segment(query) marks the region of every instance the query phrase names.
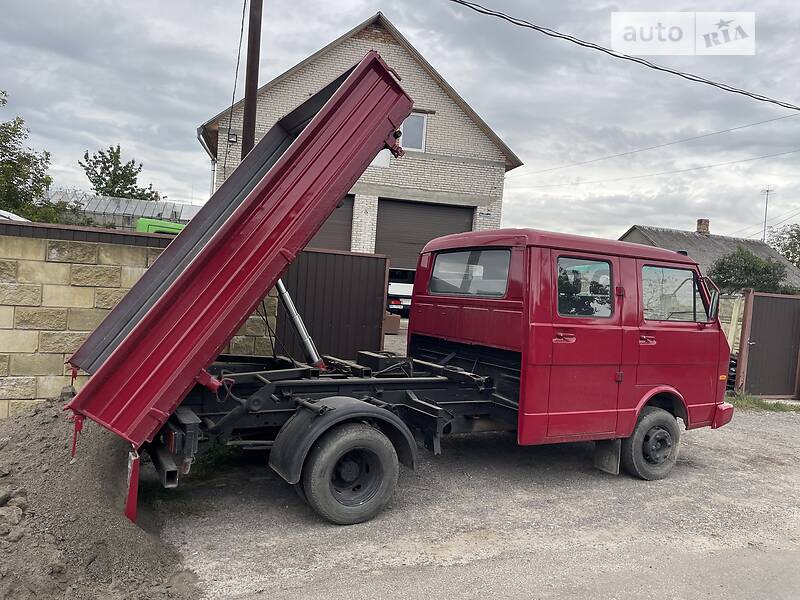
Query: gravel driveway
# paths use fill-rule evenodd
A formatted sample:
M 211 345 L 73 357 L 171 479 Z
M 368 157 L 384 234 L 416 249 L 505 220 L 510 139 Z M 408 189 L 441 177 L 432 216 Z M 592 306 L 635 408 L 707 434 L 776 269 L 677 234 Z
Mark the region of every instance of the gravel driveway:
M 319 520 L 265 464 L 263 455 L 238 460 L 221 475 L 188 485 L 158 504 L 167 524 L 161 536 L 178 547 L 188 566 L 196 571 L 209 598 L 465 598 L 644 598 L 794 599 L 800 596 L 800 414 L 737 413 L 732 424 L 715 432 L 707 429 L 685 433 L 679 463 L 667 481 L 647 482 L 604 474 L 591 468 L 591 443 L 519 448 L 511 434 L 458 435 L 445 439 L 441 457 L 422 451 L 418 474 L 403 468 L 398 492 L 390 508 L 372 522 L 348 527 L 335 527 Z

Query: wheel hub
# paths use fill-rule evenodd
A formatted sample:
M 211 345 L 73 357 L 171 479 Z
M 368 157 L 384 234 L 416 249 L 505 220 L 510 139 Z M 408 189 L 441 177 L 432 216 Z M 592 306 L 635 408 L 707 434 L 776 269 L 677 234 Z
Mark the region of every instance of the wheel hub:
M 673 445 L 673 440 L 670 432 L 662 427 L 652 427 L 645 435 L 643 442 L 643 454 L 645 459 L 652 464 L 660 464 L 667 460 L 671 453 Z
M 358 479 L 361 470 L 359 465 L 355 460 L 349 459 L 343 459 L 338 466 L 338 475 L 344 482 L 351 483 Z
M 382 469 L 377 455 L 370 450 L 361 448 L 350 450 L 337 461 L 331 474 L 330 485 L 335 498 L 345 506 L 357 506 L 365 503 L 374 497 L 380 487 L 383 475 Z

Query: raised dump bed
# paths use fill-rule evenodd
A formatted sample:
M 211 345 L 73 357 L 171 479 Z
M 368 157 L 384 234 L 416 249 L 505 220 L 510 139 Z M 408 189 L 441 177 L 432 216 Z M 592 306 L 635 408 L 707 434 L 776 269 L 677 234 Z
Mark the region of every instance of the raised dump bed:
M 220 384 L 205 371 L 293 259 L 302 250 L 381 149 L 388 147 L 395 155 L 402 153 L 396 138 L 397 129 L 411 111 L 412 101 L 399 84 L 396 75 L 375 51 L 370 51 L 361 62 L 278 121 L 113 311 L 68 361 L 92 375 L 68 406 L 77 416 L 91 418 L 137 447 L 154 437 L 197 381 L 213 387 Z

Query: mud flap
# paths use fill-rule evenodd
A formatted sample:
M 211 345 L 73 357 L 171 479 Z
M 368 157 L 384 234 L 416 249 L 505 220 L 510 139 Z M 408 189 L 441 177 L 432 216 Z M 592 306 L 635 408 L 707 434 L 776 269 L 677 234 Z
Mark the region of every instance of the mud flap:
M 127 491 L 125 500 L 124 513 L 129 520 L 135 523 L 137 519 L 138 497 L 138 493 L 140 466 L 140 454 L 134 449 L 128 452 L 127 471 Z
M 604 472 L 614 475 L 619 475 L 620 468 L 621 442 L 620 438 L 610 440 L 600 440 L 595 442 L 594 463 L 594 467 Z

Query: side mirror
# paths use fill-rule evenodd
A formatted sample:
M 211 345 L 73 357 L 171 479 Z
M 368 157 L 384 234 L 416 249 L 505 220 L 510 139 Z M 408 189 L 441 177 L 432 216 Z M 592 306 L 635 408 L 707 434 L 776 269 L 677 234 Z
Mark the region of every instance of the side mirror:
M 719 306 L 720 294 L 718 290 L 714 289 L 710 291 L 710 302 L 708 318 L 709 322 L 716 321 L 718 314 L 719 310 Z

